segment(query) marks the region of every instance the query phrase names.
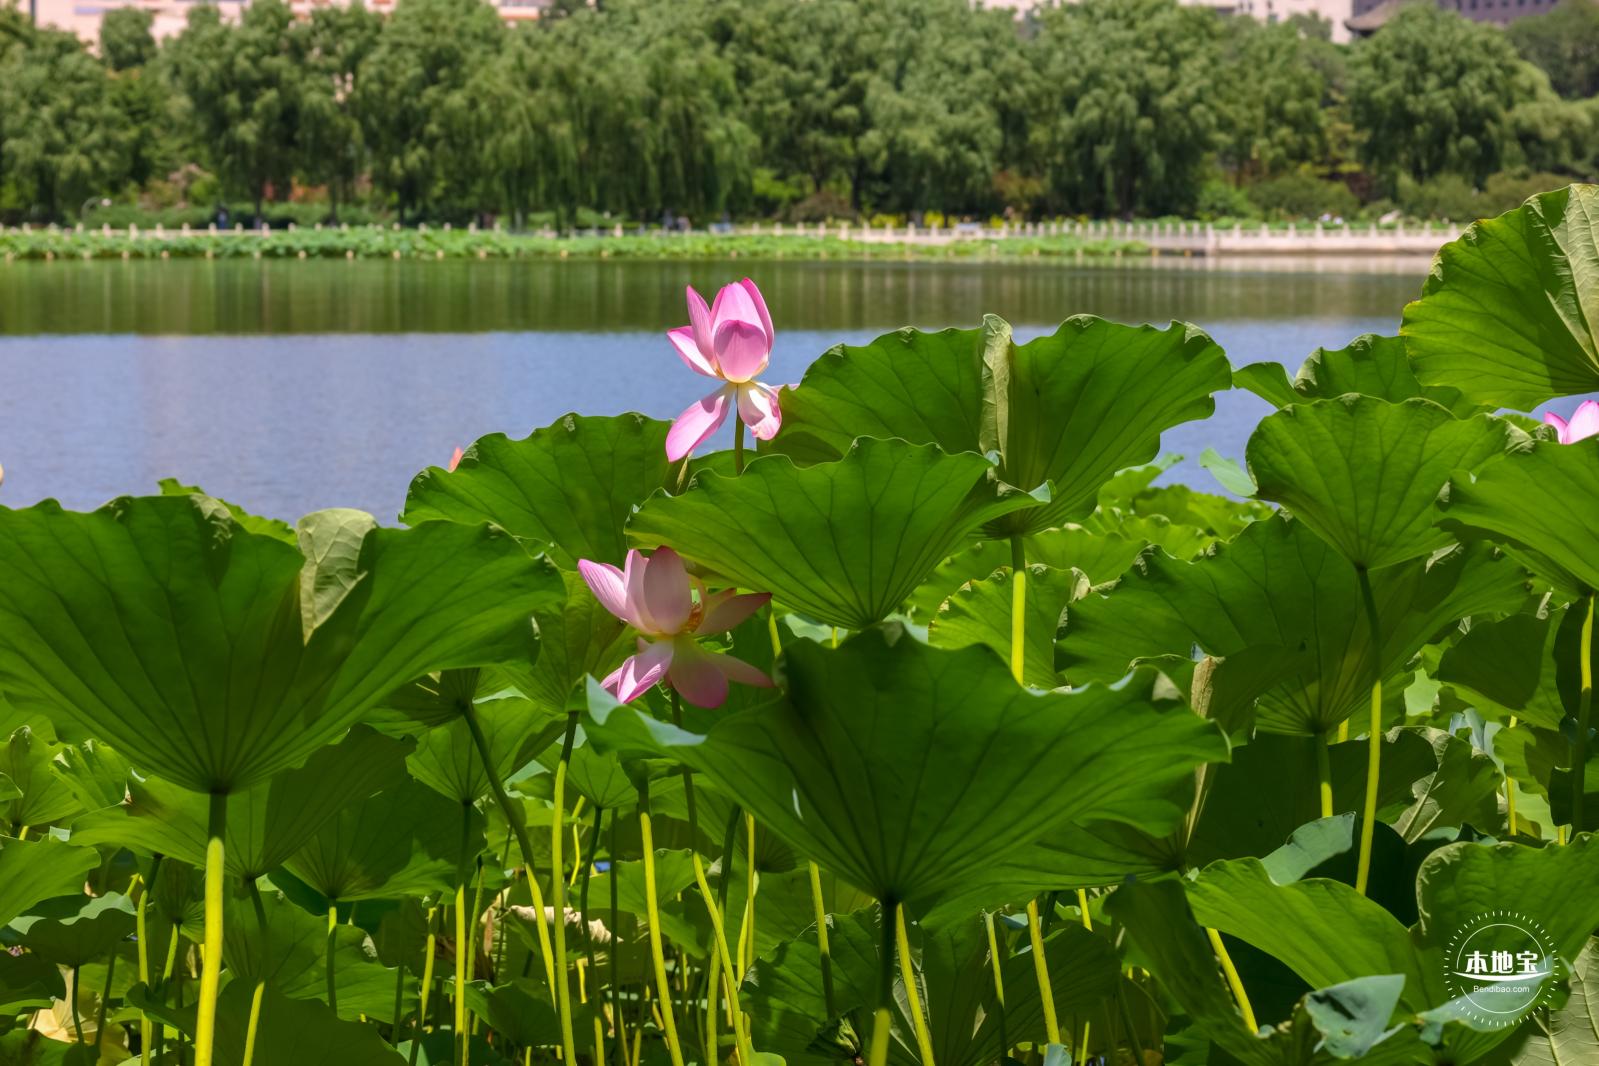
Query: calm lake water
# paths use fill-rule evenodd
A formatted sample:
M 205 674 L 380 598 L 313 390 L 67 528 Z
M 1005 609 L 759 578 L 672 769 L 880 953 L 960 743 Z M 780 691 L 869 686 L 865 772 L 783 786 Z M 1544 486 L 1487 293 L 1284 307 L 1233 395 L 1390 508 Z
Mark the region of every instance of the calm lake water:
M 1418 259 L 1395 262 L 1140 261 L 1089 267 L 1047 263 L 219 261 L 27 262 L 0 265 L 0 502 L 18 507 L 52 495 L 71 508 L 89 508 L 117 495 L 151 491 L 159 477 L 174 476 L 261 513 L 288 518 L 328 506 L 357 506 L 391 522 L 413 474 L 487 432 L 523 435 L 571 410 L 604 415 L 634 410 L 669 419 L 706 390 L 703 380 L 684 370 L 662 332 L 685 321 L 683 285 L 707 291 L 747 273 L 763 285 L 780 336 L 767 381 L 794 384 L 808 363 L 835 342 L 860 342 L 906 324 L 927 329 L 976 325 L 987 311 L 1009 319 L 1023 339 L 1045 333 L 1067 315 L 1090 312 L 1129 323 L 1189 320 L 1209 330 L 1235 365 L 1272 358 L 1295 368 L 1316 346 L 1341 346 L 1362 332 L 1393 332 L 1404 303 L 1417 295 L 1427 263 Z M 1219 395 L 1215 417 L 1168 433 L 1164 449 L 1191 457 L 1171 475 L 1215 489 L 1191 461 L 1206 447 L 1240 458 L 1249 430 L 1268 408 L 1248 393 Z

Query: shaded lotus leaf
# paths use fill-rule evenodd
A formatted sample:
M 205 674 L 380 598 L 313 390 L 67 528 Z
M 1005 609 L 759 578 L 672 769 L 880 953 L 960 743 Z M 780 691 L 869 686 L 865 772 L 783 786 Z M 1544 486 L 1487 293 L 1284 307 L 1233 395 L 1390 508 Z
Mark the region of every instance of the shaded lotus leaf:
M 1043 565 L 1058 570 L 1079 570 L 1094 586 L 1113 580 L 1126 570 L 1145 546 L 1144 542 L 1119 535 L 1096 532 L 1080 526 L 1069 526 L 1024 537 L 1024 548 L 1029 565 Z M 1012 557 L 1009 542 L 986 540 L 969 546 L 946 559 L 919 585 L 907 601 L 917 620 L 927 620 L 957 590 L 968 583 L 991 577 L 995 572 L 1011 565 Z
M 1475 621 L 1469 631 L 1443 651 L 1434 675 L 1485 716 L 1505 721 L 1514 716 L 1534 726 L 1557 730 L 1565 714 L 1556 677 L 1555 641 L 1564 609 L 1544 614 L 1517 613 L 1498 620 Z
M 26 1012 L 49 1009 L 53 1000 L 65 999 L 66 991 L 62 973 L 57 966 L 38 955 L 23 953 L 14 955 L 8 952 L 0 952 L 0 1014 L 10 1017 Z
M 1221 349 L 1198 328 L 1177 322 L 1163 331 L 1152 326 L 1127 326 L 1084 314 L 1068 319 L 1055 333 L 1017 346 L 1008 323 L 988 315 L 982 328 L 931 333 L 903 329 L 862 347 L 838 346 L 822 356 L 784 399 L 784 427 L 775 447 L 801 454 L 822 451 L 841 457 L 858 437 L 897 438 L 936 445 L 948 452 L 998 453 L 1002 481 L 1028 489 L 1049 482 L 1052 499 L 1037 510 L 995 518 L 988 528 L 993 537 L 1047 529 L 1089 513 L 1100 486 L 1119 470 L 1155 458 L 1163 430 L 1213 413 L 1212 393 L 1229 387 L 1229 369 Z
M 59 897 L 37 907 L 34 913 L 13 920 L 9 928 L 30 951 L 56 964 L 67 967 L 79 966 L 105 956 L 116 944 L 135 933 L 135 914 L 133 904 L 125 895 L 112 893 L 96 897 Z
M 665 440 L 669 424 L 633 414 L 602 418 L 570 414 L 518 441 L 497 433 L 482 438 L 467 449 L 454 473 L 434 466 L 416 476 L 411 485 L 402 519 L 409 525 L 436 519 L 473 524 L 490 521 L 518 537 L 552 545 L 551 554 L 564 569 L 574 570 L 580 558 L 622 565 L 628 546 L 622 530 L 634 507 L 675 478 L 677 467 L 666 460 Z
M 232 796 L 225 839 L 225 867 L 231 877 L 250 880 L 273 871 L 342 809 L 402 780 L 410 744 L 384 736 L 359 725 L 338 743 L 315 751 L 303 766 L 280 773 L 270 782 Z M 168 855 L 195 866 L 204 866 L 207 841 L 208 797 L 154 777 L 130 781 L 128 802 L 79 817 L 73 837 L 79 843 L 128 847 L 143 853 Z
M 1182 708 L 1166 713 L 1149 704 L 1140 685 L 1036 695 L 1016 685 L 1004 664 L 986 648 L 937 650 L 892 627 L 859 633 L 832 650 L 805 640 L 786 646 L 782 666 L 788 699 L 720 718 L 705 735 L 681 730 L 614 701 L 591 685 L 588 732 L 591 741 L 612 750 L 673 758 L 701 772 L 794 849 L 873 896 L 926 906 L 961 888 L 967 875 L 1069 823 L 1105 819 L 1136 825 L 1167 824 L 1181 813 L 1171 801 L 1171 786 L 1202 762 L 1225 758 L 1225 741 L 1214 727 Z
M 741 476 L 697 475 L 684 495 L 652 497 L 635 515 L 628 532 L 640 546 L 670 546 L 692 563 L 742 588 L 771 592 L 779 602 L 820 622 L 858 631 L 893 613 L 932 570 L 982 524 L 1009 511 L 1038 506 L 1048 494 L 1027 494 L 997 481 L 991 463 L 977 454 L 945 454 L 935 447 L 866 438 L 853 443 L 842 460 L 802 468 L 783 455 L 764 456 L 750 463 Z
M 435 669 L 528 653 L 531 611 L 560 592 L 558 574 L 502 532 L 436 522 L 407 531 L 378 529 L 360 512 L 318 512 L 299 523 L 300 548 L 243 530 L 220 504 L 206 497 L 123 498 L 93 513 L 68 513 L 51 501 L 23 510 L 0 510 L 0 683 L 11 695 L 91 731 L 142 770 L 199 792 L 238 792 L 296 765 L 347 730 L 371 704 L 403 681 Z
M 1574 185 L 1533 197 L 1519 207 L 1496 218 L 1474 223 L 1463 236 L 1440 249 L 1420 299 L 1406 306 L 1401 331 L 1418 378 L 1428 384 L 1459 389 L 1468 399 L 1491 406 L 1528 410 L 1553 397 L 1599 392 L 1599 235 L 1599 185 Z
M 1528 566 L 1572 595 L 1599 589 L 1599 551 L 1595 551 L 1595 530 L 1599 527 L 1599 437 L 1566 445 L 1545 441 L 1487 464 L 1473 474 L 1459 473 L 1449 481 L 1447 494 L 1439 499 L 1443 526 L 1460 534 L 1490 537 L 1523 558 Z
M 558 1017 L 545 988 L 533 980 L 522 978 L 494 987 L 483 981 L 469 982 L 466 988 L 466 999 L 469 1010 L 494 1030 L 515 1044 L 525 1047 L 546 1047 L 559 1044 L 561 1039 Z M 574 1004 L 574 1027 L 584 1033 L 588 1027 L 577 1023 L 577 1014 L 588 1014 L 581 1004 Z
M 1233 384 L 1251 391 L 1277 408 L 1355 393 L 1395 403 L 1414 398 L 1427 398 L 1459 414 L 1472 414 L 1455 389 L 1423 386 L 1417 378 L 1402 338 L 1364 334 L 1342 349 L 1319 348 L 1307 358 L 1290 383 L 1284 366 L 1276 361 L 1250 364 L 1233 371 Z
M 67 746 L 54 743 L 25 726 L 14 731 L 0 749 L 0 772 L 10 783 L 17 794 L 0 805 L 0 815 L 12 826 L 45 826 L 66 820 L 83 808 L 77 796 L 53 769 L 54 757 Z
M 563 714 L 586 676 L 604 677 L 635 649 L 623 623 L 600 605 L 580 576 L 572 571 L 562 571 L 565 601 L 536 611 L 534 617 L 540 633 L 540 654 L 528 677 L 516 679 L 517 687 L 541 708 Z
M 574 747 L 568 765 L 566 785 L 596 809 L 631 812 L 638 800 L 638 790 L 618 756 L 597 750 L 593 745 L 585 743 Z M 546 770 L 553 774 L 559 761 L 559 751 L 551 745 L 539 759 Z
M 969 583 L 954 592 L 929 621 L 928 638 L 933 646 L 951 648 L 983 645 L 993 650 L 1003 661 L 1010 662 L 1012 647 L 1012 615 L 1013 587 L 1012 572 L 1008 569 Z M 1069 602 L 1088 592 L 1087 579 L 1079 572 L 1058 570 L 1045 566 L 1029 566 L 1025 605 L 1025 633 L 1024 682 L 1033 687 L 1054 688 L 1061 682 L 1054 665 L 1055 645 Z
M 406 780 L 342 809 L 283 863 L 289 871 L 327 900 L 345 901 L 419 895 L 443 891 L 455 886 L 462 818 L 461 805 L 416 782 Z
M 233 984 L 251 988 L 263 980 L 270 989 L 296 1000 L 326 999 L 327 991 L 328 924 L 325 916 L 312 915 L 275 892 L 263 892 L 262 907 L 266 929 L 249 901 L 239 898 L 227 909 L 224 950 Z M 339 1017 L 354 1020 L 363 1015 L 381 1022 L 393 1021 L 396 971 L 379 963 L 375 947 L 363 928 L 340 923 L 333 932 L 334 969 Z M 415 985 L 407 985 L 402 1011 L 414 1010 L 416 995 Z
M 1569 1063 L 1599 1061 L 1599 939 L 1591 939 L 1570 968 L 1568 997 L 1565 1004 L 1532 1014 L 1507 1043 L 1506 1062 L 1511 1066 L 1562 1066 Z
M 498 779 L 503 782 L 557 738 L 565 728 L 566 713 L 553 711 L 511 691 L 500 691 L 489 695 L 472 697 L 477 715 Z M 457 713 L 454 717 L 417 735 L 417 749 L 406 759 L 410 772 L 418 781 L 457 803 L 472 803 L 490 792 L 490 782 L 467 720 Z
M 1090 595 L 1070 606 L 1059 662 L 1072 682 L 1107 680 L 1123 676 L 1135 662 L 1170 655 L 1189 658 L 1193 646 L 1222 659 L 1231 700 L 1258 699 L 1255 722 L 1264 731 L 1314 735 L 1327 731 L 1368 705 L 1373 648 L 1354 571 L 1302 522 L 1280 516 L 1250 525 L 1237 537 L 1190 564 L 1158 552 L 1143 556 L 1107 595 Z M 1370 576 L 1383 639 L 1380 660 L 1385 679 L 1400 673 L 1421 647 L 1465 618 L 1515 611 L 1526 599 L 1526 576 L 1516 563 L 1479 544 L 1375 571 Z M 1224 664 L 1242 658 L 1236 669 Z
M 407 1059 L 385 1043 L 376 1027 L 341 1018 L 320 1001 L 289 997 L 270 984 L 263 998 L 254 1043 L 253 1063 L 293 1064 L 297 1066 L 402 1066 Z M 217 1066 L 242 1066 L 254 984 L 236 979 L 223 989 L 218 1005 L 215 1054 Z
M 613 861 L 608 871 L 592 874 L 589 884 L 589 896 L 591 911 L 609 907 L 612 879 L 616 881 L 618 907 L 621 911 L 641 917 L 646 914 L 646 895 L 642 860 Z M 689 850 L 656 849 L 655 873 L 658 898 L 669 899 L 690 888 L 696 881 Z
M 1434 501 L 1453 471 L 1473 469 L 1528 439 L 1505 420 L 1482 415 L 1460 420 L 1432 401 L 1415 399 L 1396 404 L 1369 397 L 1349 395 L 1290 407 L 1264 418 L 1252 435 L 1245 453 L 1261 497 L 1282 504 L 1357 567 L 1374 570 L 1426 555 L 1450 543 L 1447 535 L 1434 527 Z
M 28 840 L 0 836 L 0 928 L 5 926 L 39 902 L 59 896 L 82 895 L 86 875 L 101 863 L 95 850 L 47 838 Z
M 130 770 L 127 761 L 108 746 L 91 739 L 75 745 L 66 745 L 58 752 L 52 768 L 77 799 L 81 809 L 95 811 L 122 803 L 126 799 Z
M 1431 730 L 1428 735 L 1437 759 L 1437 768 L 1412 783 L 1414 803 L 1393 821 L 1394 829 L 1410 844 L 1441 828 L 1457 828 L 1468 825 L 1485 832 L 1499 833 L 1505 820 L 1499 811 L 1499 795 L 1503 782 L 1503 776 L 1490 755 L 1474 748 L 1470 742 L 1440 730 Z

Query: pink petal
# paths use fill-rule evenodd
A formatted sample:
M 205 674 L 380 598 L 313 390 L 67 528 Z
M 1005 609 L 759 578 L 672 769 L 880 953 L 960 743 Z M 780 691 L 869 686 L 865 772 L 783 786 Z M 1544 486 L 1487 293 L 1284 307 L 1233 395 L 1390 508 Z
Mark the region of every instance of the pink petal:
M 718 325 L 715 337 L 715 357 L 722 377 L 731 382 L 741 383 L 749 380 L 766 367 L 770 350 L 770 341 L 757 323 L 738 321 L 728 321 Z
M 777 392 L 758 382 L 750 382 L 740 387 L 738 391 L 738 403 L 739 417 L 751 430 L 753 435 L 760 440 L 771 440 L 781 427 L 781 411 Z
M 656 550 L 642 567 L 641 602 L 637 601 L 641 614 L 653 621 L 655 632 L 663 634 L 675 634 L 682 631 L 692 613 L 693 605 L 690 581 L 680 556 L 670 548 L 663 547 Z
M 462 448 L 458 446 L 454 448 L 453 453 L 448 465 L 448 471 L 455 472 L 464 454 Z
M 751 279 L 746 277 L 739 283 L 746 291 L 755 307 L 760 322 L 767 336 L 769 346 L 775 343 L 775 332 L 767 306 L 758 287 Z
M 682 640 L 668 670 L 668 682 L 687 700 L 698 707 L 713 708 L 721 706 L 727 698 L 729 687 L 727 675 L 715 664 L 711 654 L 700 649 L 689 640 Z
M 674 649 L 671 641 L 650 644 L 639 653 L 630 657 L 602 682 L 602 687 L 611 692 L 620 702 L 628 703 L 657 683 L 666 675 L 673 662 Z
M 739 322 L 761 328 L 765 332 L 759 312 L 747 289 L 742 284 L 726 285 L 719 290 L 711 309 L 713 336 L 726 322 Z
M 690 321 L 690 330 L 697 349 L 708 354 L 713 350 L 714 326 L 713 314 L 703 298 L 692 286 L 686 288 L 687 305 Z
M 707 354 L 713 350 L 708 346 L 703 354 L 697 344 L 693 327 L 678 327 L 668 331 L 668 336 L 684 363 L 692 370 L 707 377 L 718 377 L 715 365 Z
M 754 666 L 730 655 L 715 653 L 709 653 L 714 666 L 724 674 L 729 680 L 754 687 L 771 688 L 775 685 L 765 672 Z
M 1570 442 L 1568 438 L 1568 423 L 1558 415 L 1552 412 L 1547 412 L 1544 417 L 1545 423 L 1555 427 L 1557 431 L 1557 441 L 1562 444 Z
M 706 599 L 703 618 L 695 631 L 700 634 L 712 634 L 724 632 L 735 627 L 750 617 L 771 599 L 770 593 L 735 594 L 730 590 L 725 590 Z
M 1569 424 L 1567 444 L 1569 443 L 1599 435 L 1599 402 L 1588 400 L 1580 404 L 1571 419 Z
M 578 563 L 578 572 L 599 603 L 612 615 L 625 622 L 631 622 L 631 613 L 628 609 L 625 574 L 620 570 L 609 564 L 580 559 Z
M 725 422 L 729 409 L 729 389 L 723 388 L 701 399 L 680 414 L 669 431 L 666 441 L 666 453 L 669 460 L 674 462 L 689 454 L 714 433 Z

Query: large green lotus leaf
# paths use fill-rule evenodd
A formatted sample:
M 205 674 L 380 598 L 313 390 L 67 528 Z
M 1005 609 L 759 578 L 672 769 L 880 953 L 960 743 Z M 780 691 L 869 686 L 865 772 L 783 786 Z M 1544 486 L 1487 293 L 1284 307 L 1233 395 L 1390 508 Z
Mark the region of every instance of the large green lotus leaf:
M 4 746 L 0 746 L 0 774 L 9 780 L 18 795 L 0 805 L 0 814 L 12 826 L 43 826 L 61 822 L 81 810 L 82 806 L 74 792 L 53 770 L 54 757 L 66 747 L 53 743 L 24 725 L 11 734 Z
M 1475 468 L 1527 437 L 1508 422 L 1485 415 L 1459 420 L 1432 401 L 1414 399 L 1395 404 L 1369 397 L 1350 395 L 1287 408 L 1265 418 L 1252 434 L 1245 454 L 1261 498 L 1283 504 L 1356 566 L 1373 570 L 1425 555 L 1449 543 L 1449 536 L 1434 528 L 1434 501 L 1454 470 Z
M 503 692 L 475 700 L 476 716 L 485 739 L 498 779 L 503 782 L 553 741 L 564 728 L 566 716 L 513 693 Z M 457 803 L 472 803 L 490 792 L 490 782 L 466 718 L 458 717 L 419 734 L 416 751 L 406 759 L 411 773 L 417 780 Z
M 517 686 L 540 707 L 563 714 L 575 690 L 586 676 L 605 677 L 632 649 L 624 624 L 601 606 L 578 574 L 571 571 L 562 571 L 565 588 L 565 601 L 534 612 L 540 635 L 540 653 L 529 677 L 517 679 Z
M 1427 384 L 1457 388 L 1470 399 L 1492 406 L 1527 410 L 1553 397 L 1599 391 L 1599 185 L 1575 185 L 1531 198 L 1520 207 L 1494 219 L 1478 222 L 1439 252 L 1420 299 L 1406 307 L 1401 330 L 1418 377 Z
M 1012 647 L 1013 579 L 1008 569 L 972 582 L 955 591 L 929 621 L 929 642 L 936 646 L 952 648 L 982 645 L 992 649 L 1003 661 L 1010 661 Z M 1069 602 L 1088 591 L 1087 579 L 1079 573 L 1032 565 L 1028 571 L 1025 605 L 1024 682 L 1031 686 L 1051 689 L 1060 683 L 1055 666 L 1055 645 Z
M 250 902 L 239 897 L 227 908 L 224 951 L 235 984 L 250 988 L 263 980 L 269 988 L 296 1000 L 326 999 L 328 928 L 325 916 L 310 914 L 275 892 L 265 892 L 262 899 L 265 929 Z M 396 973 L 379 962 L 373 943 L 362 928 L 341 923 L 335 928 L 333 939 L 334 967 L 339 1017 L 353 1020 L 363 1015 L 385 1023 L 393 1019 Z M 415 1007 L 415 987 L 406 990 L 408 1006 L 402 1003 L 402 1012 Z
M 1023 538 L 1025 555 L 1029 565 L 1044 565 L 1057 570 L 1078 570 L 1095 586 L 1113 580 L 1124 572 L 1145 547 L 1145 542 L 1118 535 L 1095 532 L 1080 526 L 1068 526 L 1043 532 Z M 1010 545 L 1003 541 L 985 540 L 969 546 L 943 561 L 912 593 L 907 604 L 919 621 L 931 617 L 950 596 L 967 583 L 990 577 L 998 570 L 1010 567 L 1012 560 Z
M 0 837 L 0 928 L 9 923 L 39 902 L 59 896 L 78 895 L 83 892 L 86 875 L 101 863 L 94 849 L 65 843 L 49 838 L 28 840 Z
M 14 955 L 8 952 L 0 952 L 0 1013 L 11 1019 L 18 1014 L 51 1008 L 53 999 L 65 1000 L 66 992 L 62 974 L 58 967 L 39 956 L 23 953 Z
M 480 439 L 466 451 L 454 473 L 433 466 L 413 479 L 402 520 L 412 525 L 436 518 L 473 524 L 489 521 L 522 538 L 553 545 L 551 553 L 564 569 L 573 570 L 580 558 L 622 565 L 628 548 L 622 529 L 635 506 L 669 483 L 677 468 L 666 460 L 665 439 L 670 424 L 634 414 L 598 418 L 571 414 L 519 441 L 498 433 Z
M 1444 526 L 1463 535 L 1485 535 L 1507 545 L 1536 571 L 1571 593 L 1585 593 L 1599 588 L 1599 542 L 1594 534 L 1599 525 L 1599 438 L 1590 438 L 1566 446 L 1548 440 L 1485 465 L 1473 475 L 1459 474 L 1450 480 L 1446 495 L 1439 499 Z
M 345 901 L 425 894 L 450 888 L 455 884 L 462 817 L 461 805 L 409 779 L 345 808 L 328 821 L 283 864 L 291 873 L 328 900 Z
M 1313 735 L 1325 732 L 1368 704 L 1373 648 L 1354 570 L 1302 522 L 1280 516 L 1251 524 L 1233 542 L 1218 545 L 1196 562 L 1182 562 L 1160 552 L 1144 555 L 1107 596 L 1089 595 L 1069 607 L 1059 663 L 1073 682 L 1113 679 L 1124 675 L 1136 661 L 1170 654 L 1187 658 L 1193 645 L 1228 662 L 1266 648 L 1279 648 L 1285 661 L 1259 662 L 1261 668 L 1230 678 L 1254 689 L 1237 695 L 1258 700 L 1256 722 L 1265 731 Z M 1516 610 L 1527 596 L 1525 574 L 1515 563 L 1479 543 L 1425 560 L 1414 560 L 1371 573 L 1382 641 L 1380 661 L 1385 679 L 1401 671 L 1420 648 L 1466 616 L 1495 615 Z
M 60 897 L 39 908 L 37 913 L 14 919 L 9 927 L 28 950 L 62 966 L 77 966 L 103 957 L 117 944 L 135 932 L 135 912 L 133 903 L 124 895 L 113 893 L 96 897 Z
M 90 738 L 79 744 L 62 746 L 51 767 L 85 811 L 94 811 L 120 804 L 126 799 L 128 783 L 131 775 L 127 761 L 111 747 Z
M 922 580 L 983 523 L 1014 510 L 1036 507 L 1047 495 L 1022 493 L 997 481 L 991 462 L 974 453 L 944 454 L 936 446 L 863 438 L 840 461 L 799 468 L 786 455 L 767 455 L 751 462 L 740 477 L 697 474 L 688 491 L 678 496 L 657 496 L 645 503 L 629 525 L 629 535 L 642 546 L 671 546 L 684 558 L 744 588 L 771 592 L 782 603 L 821 622 L 857 630 L 883 619 L 898 608 Z
M 598 912 L 602 907 L 609 908 L 611 882 L 615 879 L 619 911 L 643 917 L 647 912 L 643 862 L 639 860 L 613 861 L 607 871 L 595 874 L 590 878 L 589 895 L 591 911 Z M 686 850 L 656 849 L 656 875 L 658 898 L 671 899 L 696 883 L 691 851 Z
M 1469 632 L 1443 651 L 1433 676 L 1452 688 L 1461 699 L 1477 708 L 1486 717 L 1507 721 L 1512 716 L 1538 727 L 1557 730 L 1565 714 L 1558 685 L 1554 655 L 1556 638 L 1564 609 L 1542 614 L 1516 613 L 1502 619 L 1474 622 Z
M 230 876 L 251 880 L 277 868 L 342 809 L 404 779 L 409 744 L 358 726 L 337 744 L 317 750 L 302 766 L 279 774 L 271 781 L 231 797 L 225 839 L 225 864 Z M 155 778 L 130 781 L 127 803 L 85 815 L 74 826 L 74 840 L 87 844 L 125 846 L 143 853 L 169 855 L 195 866 L 204 866 L 208 834 L 208 797 Z
M 1506 1059 L 1508 1066 L 1569 1066 L 1574 1063 L 1599 1062 L 1599 939 L 1590 939 L 1570 968 L 1569 995 L 1564 1005 L 1533 1013 L 1508 1043 Z
M 638 790 L 623 763 L 617 756 L 599 751 L 591 744 L 584 743 L 573 748 L 568 763 L 566 785 L 596 809 L 612 811 L 619 810 L 630 811 L 638 801 Z M 552 775 L 559 762 L 559 751 L 552 746 L 540 758 L 541 763 Z
M 1072 693 L 1034 694 L 1016 685 L 1004 664 L 985 647 L 947 651 L 926 646 L 896 627 L 863 631 L 833 650 L 805 640 L 788 645 L 782 664 L 788 699 L 721 718 L 705 735 L 689 733 L 610 700 L 591 686 L 589 737 L 604 747 L 673 758 L 703 773 L 787 844 L 873 896 L 925 905 L 960 889 L 968 874 L 1072 822 L 1111 819 L 1133 824 L 1167 824 L 1178 815 L 1170 790 L 1199 763 L 1226 758 L 1226 743 L 1214 726 L 1180 708 L 1170 714 L 1150 705 L 1141 686 L 1091 687 Z
M 465 998 L 469 1009 L 489 1026 L 514 1044 L 529 1048 L 553 1046 L 561 1042 L 561 1031 L 556 1010 L 550 1002 L 548 990 L 542 984 L 526 978 L 518 978 L 496 987 L 482 981 L 473 981 L 467 985 Z M 573 1004 L 574 1008 L 582 1009 L 580 1004 Z M 575 1026 L 581 1033 L 584 1028 Z
M 321 512 L 301 520 L 301 551 L 274 538 L 248 533 L 213 499 L 170 496 L 118 500 L 93 513 L 71 513 L 48 501 L 26 510 L 0 510 L 0 682 L 11 695 L 91 731 L 143 770 L 199 792 L 238 792 L 293 766 L 347 730 L 370 704 L 400 683 L 433 669 L 496 659 L 529 648 L 531 611 L 560 593 L 559 575 L 499 530 L 437 522 L 407 531 L 378 529 L 360 512 Z
M 1246 388 L 1278 408 L 1320 399 L 1332 399 L 1352 392 L 1396 403 L 1416 397 L 1428 398 L 1459 414 L 1471 414 L 1460 401 L 1458 390 L 1420 385 L 1401 338 L 1368 334 L 1360 336 L 1343 349 L 1318 349 L 1309 356 L 1290 383 L 1284 365 L 1274 361 L 1251 364 L 1233 371 L 1234 386 Z
M 1468 825 L 1485 832 L 1499 833 L 1504 820 L 1499 811 L 1499 797 L 1503 776 L 1490 755 L 1475 748 L 1470 742 L 1440 730 L 1432 730 L 1427 734 L 1437 757 L 1437 768 L 1412 783 L 1414 801 L 1393 823 L 1395 830 L 1411 844 L 1441 828 L 1457 828 Z
M 925 333 L 904 329 L 863 347 L 837 346 L 817 361 L 784 400 L 784 429 L 776 448 L 787 451 L 791 435 L 797 455 L 825 451 L 842 456 L 858 437 L 882 437 L 936 444 L 947 452 L 998 453 L 1005 482 L 1030 489 L 1048 481 L 1053 499 L 1040 509 L 995 521 L 989 531 L 996 535 L 1043 530 L 1089 513 L 1099 487 L 1117 471 L 1155 458 L 1161 432 L 1183 422 L 1210 416 L 1214 408 L 1211 393 L 1229 388 L 1229 370 L 1221 349 L 1197 328 L 1175 322 L 1167 329 L 1123 325 L 1086 315 L 1067 319 L 1055 334 L 1016 346 L 1008 323 L 989 315 L 980 329 Z
M 290 998 L 269 984 L 262 1001 L 252 1060 L 256 1064 L 292 1064 L 296 1066 L 403 1066 L 406 1058 L 386 1044 L 375 1026 L 339 1017 L 324 1003 L 310 999 Z M 215 1054 L 217 1066 L 243 1066 L 254 989 L 251 982 L 235 980 L 224 989 L 218 1001 Z

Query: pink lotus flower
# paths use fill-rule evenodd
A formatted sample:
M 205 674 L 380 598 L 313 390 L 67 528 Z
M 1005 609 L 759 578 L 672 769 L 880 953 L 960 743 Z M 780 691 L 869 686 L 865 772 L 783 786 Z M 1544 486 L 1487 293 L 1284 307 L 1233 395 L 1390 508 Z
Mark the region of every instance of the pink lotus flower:
M 1578 406 L 1569 423 L 1554 413 L 1546 413 L 1544 417 L 1545 422 L 1556 427 L 1559 443 L 1568 444 L 1599 434 L 1599 402 L 1587 399 Z
M 691 286 L 686 291 L 690 325 L 669 330 L 668 335 L 686 366 L 698 373 L 721 381 L 725 384 L 684 411 L 674 422 L 666 440 L 667 457 L 674 462 L 691 453 L 723 424 L 732 406 L 757 439 L 768 440 L 775 436 L 781 424 L 778 390 L 753 379 L 766 368 L 776 335 L 762 295 L 754 282 L 747 278 L 737 284 L 722 287 L 710 308 Z
M 628 552 L 624 569 L 584 559 L 578 562 L 579 573 L 603 607 L 639 632 L 638 651 L 602 682 L 603 687 L 625 704 L 663 679 L 691 703 L 707 708 L 720 706 L 726 700 L 730 681 L 771 688 L 772 680 L 756 667 L 730 656 L 705 650 L 697 644 L 696 637 L 724 632 L 744 621 L 770 600 L 770 594 L 736 594 L 732 589 L 694 598 L 694 586 L 677 552 L 663 546 L 648 557 L 635 550 Z
M 457 445 L 454 450 L 448 465 L 448 471 L 455 472 L 464 454 L 463 449 Z

